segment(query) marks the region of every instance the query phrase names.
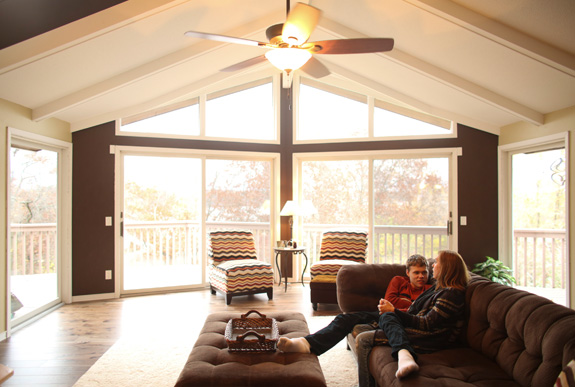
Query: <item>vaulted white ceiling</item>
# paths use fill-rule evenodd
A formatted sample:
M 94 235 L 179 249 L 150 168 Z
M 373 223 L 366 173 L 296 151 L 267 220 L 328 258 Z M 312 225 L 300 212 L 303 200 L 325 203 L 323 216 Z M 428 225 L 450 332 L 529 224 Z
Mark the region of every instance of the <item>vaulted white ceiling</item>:
M 315 55 L 333 74 L 322 79 L 328 83 L 343 79 L 402 104 L 496 134 L 500 127 L 519 121 L 542 125 L 544 114 L 575 105 L 575 0 L 311 0 L 306 2 L 322 10 L 323 15 L 310 40 L 367 37 L 393 37 L 395 48 L 387 53 L 347 55 Z M 240 74 L 219 72 L 222 68 L 264 53 L 265 49 L 189 38 L 184 36 L 184 31 L 193 30 L 266 41 L 266 27 L 285 21 L 285 0 L 130 0 L 118 5 L 0 51 L 0 97 L 32 109 L 34 121 L 54 117 L 70 123 L 72 130 L 78 130 L 186 98 L 211 85 L 224 84 Z M 247 71 L 264 73 L 278 71 L 266 62 Z

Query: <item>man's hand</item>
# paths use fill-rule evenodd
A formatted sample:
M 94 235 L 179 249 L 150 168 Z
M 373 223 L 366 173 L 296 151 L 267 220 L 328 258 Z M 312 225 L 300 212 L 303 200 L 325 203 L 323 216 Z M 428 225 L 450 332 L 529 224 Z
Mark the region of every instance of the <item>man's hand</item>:
M 380 299 L 380 301 L 378 307 L 379 313 L 382 314 L 388 312 L 393 312 L 395 311 L 395 307 L 388 301 L 384 299 Z

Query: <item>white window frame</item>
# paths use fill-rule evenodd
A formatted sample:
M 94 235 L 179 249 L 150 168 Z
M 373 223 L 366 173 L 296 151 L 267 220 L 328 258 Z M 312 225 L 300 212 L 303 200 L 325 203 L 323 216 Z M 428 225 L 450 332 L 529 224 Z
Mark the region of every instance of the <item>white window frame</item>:
M 280 232 L 280 153 L 230 151 L 220 151 L 174 148 L 126 146 L 112 145 L 109 152 L 115 155 L 115 219 L 122 219 L 121 214 L 124 210 L 123 206 L 124 200 L 122 187 L 124 186 L 123 175 L 123 160 L 125 155 L 150 156 L 187 157 L 202 159 L 202 170 L 205 171 L 205 162 L 210 159 L 245 160 L 271 161 L 271 186 L 270 221 L 271 231 L 269 251 L 269 256 L 273 258 L 273 242 L 279 238 Z M 128 293 L 153 293 L 154 289 L 123 291 L 123 238 L 121 234 L 121 221 L 114 222 L 115 230 L 115 288 L 114 297 L 118 298 Z M 169 288 L 173 290 L 178 290 L 198 288 L 203 288 L 207 286 L 206 270 L 207 260 L 202 266 L 202 284 Z M 205 195 L 205 175 L 202 173 L 202 210 L 202 215 L 206 212 Z M 207 256 L 207 247 L 202 239 L 201 254 L 205 261 Z M 201 216 L 200 222 L 202 231 L 206 229 L 206 223 L 205 216 Z M 166 291 L 165 287 L 157 290 Z

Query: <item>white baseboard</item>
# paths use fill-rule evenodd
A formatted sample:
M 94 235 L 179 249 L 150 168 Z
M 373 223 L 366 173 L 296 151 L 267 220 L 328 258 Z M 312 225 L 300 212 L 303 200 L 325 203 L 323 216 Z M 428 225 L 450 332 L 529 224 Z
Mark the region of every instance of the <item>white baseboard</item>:
M 72 303 L 76 302 L 95 301 L 113 299 L 117 298 L 115 293 L 104 293 L 102 294 L 85 295 L 79 296 L 73 296 L 72 299 Z

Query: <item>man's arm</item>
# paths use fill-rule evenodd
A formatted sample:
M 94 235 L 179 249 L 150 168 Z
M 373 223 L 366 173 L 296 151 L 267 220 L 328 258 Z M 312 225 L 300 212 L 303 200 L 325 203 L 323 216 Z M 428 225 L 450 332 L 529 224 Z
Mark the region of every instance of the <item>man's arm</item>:
M 392 278 L 389 284 L 384 298 L 392 304 L 396 308 L 405 311 L 410 307 L 412 303 L 410 299 L 405 298 L 401 293 L 405 293 L 405 288 L 409 283 L 409 279 L 405 277 L 400 276 L 396 276 Z

